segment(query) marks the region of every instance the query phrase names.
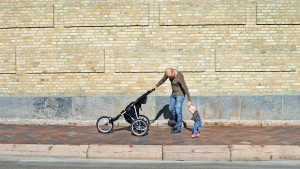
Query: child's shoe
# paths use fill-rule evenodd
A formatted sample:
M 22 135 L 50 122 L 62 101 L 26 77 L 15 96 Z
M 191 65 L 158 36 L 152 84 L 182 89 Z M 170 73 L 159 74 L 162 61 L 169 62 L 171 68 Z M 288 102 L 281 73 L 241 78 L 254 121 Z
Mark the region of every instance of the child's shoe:
M 192 138 L 199 137 L 200 136 L 200 132 L 195 132 L 197 133 L 192 134 Z

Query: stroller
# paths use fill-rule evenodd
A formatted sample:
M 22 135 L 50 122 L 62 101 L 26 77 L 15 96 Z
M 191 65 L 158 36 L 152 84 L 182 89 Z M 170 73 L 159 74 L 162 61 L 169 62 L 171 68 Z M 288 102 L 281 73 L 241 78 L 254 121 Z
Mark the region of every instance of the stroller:
M 114 121 L 118 120 L 122 115 L 123 115 L 126 121 L 131 125 L 130 127 L 133 134 L 137 136 L 142 136 L 146 134 L 149 128 L 150 123 L 149 119 L 146 116 L 138 114 L 142 104 L 146 104 L 147 100 L 147 96 L 154 91 L 155 91 L 155 87 L 145 93 L 141 96 L 135 101 L 130 103 L 125 109 L 121 111 L 119 115 L 114 118 L 107 116 L 103 116 L 98 119 L 96 125 L 97 128 L 99 133 L 108 133 L 112 131 L 114 126 Z

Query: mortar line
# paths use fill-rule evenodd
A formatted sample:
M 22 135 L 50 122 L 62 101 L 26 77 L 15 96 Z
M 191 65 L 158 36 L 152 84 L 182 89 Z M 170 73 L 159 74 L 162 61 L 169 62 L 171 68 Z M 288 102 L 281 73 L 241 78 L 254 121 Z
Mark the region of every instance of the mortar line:
M 255 13 L 255 20 L 256 18 L 255 24 L 258 25 L 257 18 L 257 8 L 258 10 L 257 5 L 257 0 L 255 2 L 256 7 L 255 5 L 256 9 L 255 10 L 256 15 Z
M 18 74 L 17 69 L 17 59 L 16 48 L 15 46 L 14 50 L 15 64 L 15 73 Z
M 164 150 L 163 151 L 164 146 L 162 144 L 162 161 L 164 161 L 164 152 L 163 154 Z
M 271 23 L 269 24 L 255 24 L 258 25 L 279 25 L 277 26 L 286 25 L 291 26 L 296 25 L 300 25 L 300 24 L 297 23 L 293 24 L 277 24 Z
M 150 25 L 138 24 L 134 24 L 130 25 L 104 25 L 92 26 L 80 25 L 68 26 L 64 26 L 64 28 L 112 28 L 127 27 L 147 27 Z
M 150 3 L 148 3 L 148 26 L 150 26 Z
M 16 73 L 0 73 L 0 75 L 5 75 L 8 74 L 6 75 L 13 74 L 18 74 Z
M 73 73 L 79 74 L 83 74 L 87 73 L 91 74 L 95 74 L 106 73 L 103 71 L 99 72 L 44 72 L 30 73 L 25 73 L 28 74 L 34 74 L 32 75 L 37 74 L 75 74 Z
M 8 27 L 0 28 L 0 30 L 5 29 L 3 30 L 8 29 L 35 29 L 48 28 L 54 28 L 50 26 L 41 26 L 39 27 Z
M 111 53 L 112 50 L 109 50 L 109 53 L 110 57 L 114 57 L 112 58 L 113 60 L 113 66 L 112 70 L 113 68 L 113 73 L 117 73 L 119 71 L 116 71 L 116 59 L 115 52 L 114 50 L 112 55 L 111 56 L 112 51 Z M 113 78 L 115 77 L 114 75 Z
M 107 62 L 106 56 L 105 49 L 103 50 L 104 52 L 104 72 L 103 73 L 107 72 L 106 71 L 106 60 Z
M 90 147 L 90 146 L 89 144 L 86 152 L 86 158 L 88 159 L 89 158 L 88 155 Z
M 160 9 L 160 2 L 158 2 L 158 10 L 159 14 L 158 18 L 159 16 L 158 20 L 159 18 L 159 23 L 157 24 L 161 25 L 160 18 L 160 12 L 161 14 Z
M 216 61 L 217 57 L 216 59 L 217 55 L 216 57 L 217 49 L 215 49 L 214 52 L 214 60 L 215 58 L 214 63 L 215 72 L 219 72 L 217 70 L 216 62 L 218 61 Z
M 287 73 L 292 73 L 297 71 L 291 71 L 293 70 L 288 71 L 290 70 L 282 71 L 241 71 L 235 70 L 229 71 L 225 70 L 227 71 L 225 71 L 219 70 L 215 72 L 255 72 L 262 73 L 266 72 L 269 73 L 267 72 L 280 73 L 282 72 Z
M 230 157 L 230 162 L 232 162 L 232 145 L 230 145 L 228 146 L 230 154 L 229 159 Z
M 53 28 L 55 28 L 55 5 L 53 3 L 53 21 L 52 19 L 53 23 Z
M 245 25 L 247 25 L 248 21 L 247 23 L 248 19 L 248 15 L 247 6 L 246 0 L 244 0 L 244 8 L 245 12 L 244 10 L 245 20 Z
M 125 74 L 136 73 L 142 73 L 140 74 L 145 73 L 165 73 L 161 71 L 145 71 L 141 72 L 137 71 L 115 71 L 115 73 L 123 74 L 121 73 Z M 182 71 L 180 72 L 187 73 L 203 73 L 206 71 Z
M 192 26 L 201 26 L 205 27 L 205 26 L 209 27 L 214 26 L 244 26 L 247 24 L 177 24 L 167 25 L 163 24 L 165 25 L 161 25 L 159 26 L 173 27 L 177 27 Z

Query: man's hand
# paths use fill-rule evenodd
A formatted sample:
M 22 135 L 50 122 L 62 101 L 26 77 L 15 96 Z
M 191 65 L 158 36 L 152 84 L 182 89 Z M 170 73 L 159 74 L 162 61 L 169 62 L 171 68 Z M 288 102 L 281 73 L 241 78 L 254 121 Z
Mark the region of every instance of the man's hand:
M 188 101 L 187 104 L 188 108 L 189 107 L 192 105 L 191 101 Z

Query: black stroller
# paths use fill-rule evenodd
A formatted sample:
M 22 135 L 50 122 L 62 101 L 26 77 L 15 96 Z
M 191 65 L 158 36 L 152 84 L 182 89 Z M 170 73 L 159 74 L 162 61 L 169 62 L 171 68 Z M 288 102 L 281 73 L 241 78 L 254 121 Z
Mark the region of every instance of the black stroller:
M 122 115 L 123 115 L 126 121 L 131 125 L 130 127 L 133 134 L 137 136 L 142 136 L 146 134 L 149 128 L 150 123 L 149 119 L 146 116 L 138 114 L 142 104 L 146 104 L 147 100 L 147 96 L 154 91 L 155 91 L 155 87 L 154 89 L 148 91 L 141 96 L 135 101 L 130 103 L 125 109 L 126 110 L 122 110 L 120 114 L 114 118 L 106 116 L 103 116 L 98 119 L 96 125 L 98 132 L 103 133 L 108 133 L 112 131 L 114 126 L 114 121 L 118 120 Z

